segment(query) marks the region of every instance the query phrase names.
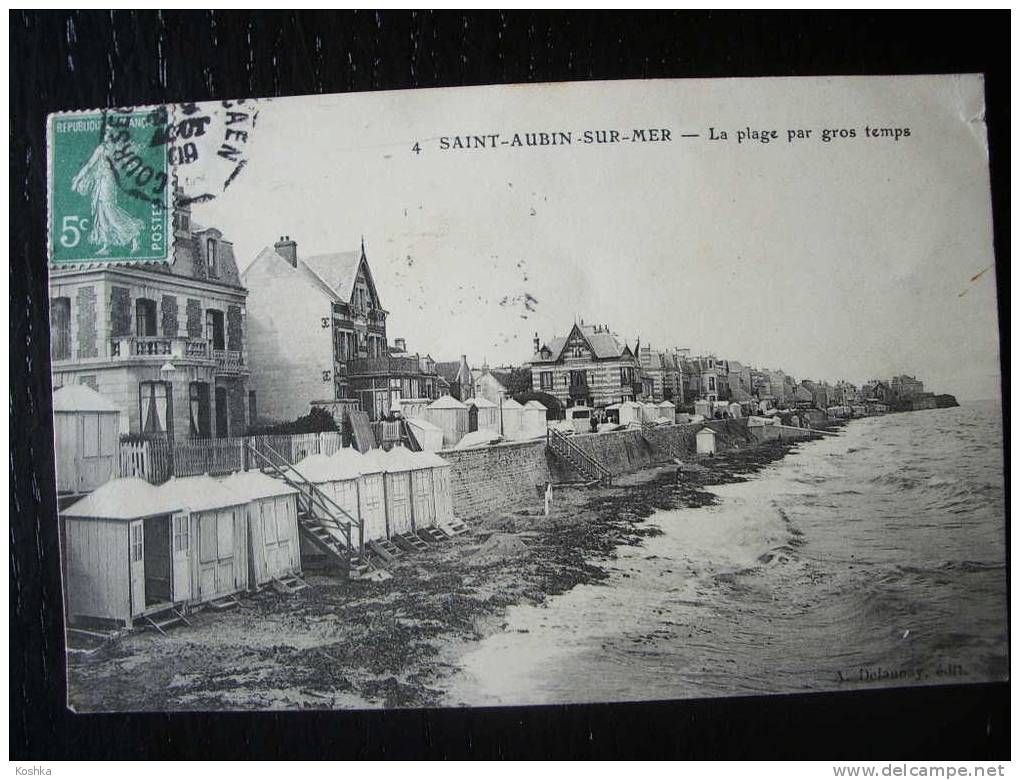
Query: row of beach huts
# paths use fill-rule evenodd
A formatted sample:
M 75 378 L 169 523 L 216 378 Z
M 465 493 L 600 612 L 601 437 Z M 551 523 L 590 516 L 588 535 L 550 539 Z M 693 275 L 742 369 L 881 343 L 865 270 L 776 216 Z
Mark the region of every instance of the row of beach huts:
M 387 559 L 400 556 L 402 547 L 420 545 L 427 531 L 436 539 L 457 534 L 463 526 L 454 520 L 449 463 L 433 453 L 412 451 L 399 446 L 387 451 L 377 448 L 363 454 L 348 446 L 331 455 L 311 455 L 296 463 L 235 472 L 219 479 L 209 476 L 175 477 L 157 486 L 136 477 L 114 478 L 61 512 L 67 614 L 72 625 L 149 624 L 159 629 L 185 619 L 186 612 L 201 606 L 228 606 L 235 595 L 270 585 L 286 589 L 301 588 L 302 555 L 343 561 L 351 570 L 368 568 L 363 559 L 366 546 Z

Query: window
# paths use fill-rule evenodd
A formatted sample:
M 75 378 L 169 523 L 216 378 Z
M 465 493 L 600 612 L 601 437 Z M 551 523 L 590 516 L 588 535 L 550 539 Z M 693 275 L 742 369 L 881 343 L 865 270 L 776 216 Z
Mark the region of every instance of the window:
M 143 543 L 143 524 L 139 522 L 130 526 L 130 536 L 131 562 L 138 562 L 142 561 L 144 548 Z
M 620 372 L 620 379 L 621 385 L 629 385 L 634 383 L 634 371 L 633 367 L 621 367 Z
M 708 377 L 709 385 L 709 392 L 716 392 L 716 379 L 713 375 Z
M 51 320 L 51 354 L 53 360 L 66 360 L 71 358 L 71 320 L 70 315 L 71 303 L 69 297 L 58 297 L 51 300 L 50 316 Z
M 210 396 L 208 383 L 194 382 L 189 384 L 190 432 L 191 438 L 210 438 Z
M 257 419 L 257 406 L 256 391 L 252 390 L 248 394 L 249 418 L 250 424 L 254 425 Z
M 217 257 L 217 241 L 213 238 L 208 238 L 206 242 L 206 254 L 208 275 L 214 278 L 218 276 Z
M 224 332 L 224 315 L 222 311 L 211 309 L 206 310 L 206 326 L 205 337 L 211 342 L 213 350 L 223 350 L 225 347 Z
M 583 387 L 587 385 L 586 372 L 582 371 L 570 371 L 570 387 Z
M 136 336 L 141 337 L 152 337 L 157 336 L 157 306 L 155 300 L 143 298 L 136 299 Z
M 548 390 L 553 388 L 553 376 L 552 372 L 540 372 L 540 388 L 544 390 Z
M 140 417 L 142 432 L 147 433 L 167 433 L 171 424 L 171 400 L 168 382 L 139 382 L 139 391 Z
M 189 515 L 175 515 L 173 518 L 173 548 L 174 552 L 187 552 L 190 547 Z

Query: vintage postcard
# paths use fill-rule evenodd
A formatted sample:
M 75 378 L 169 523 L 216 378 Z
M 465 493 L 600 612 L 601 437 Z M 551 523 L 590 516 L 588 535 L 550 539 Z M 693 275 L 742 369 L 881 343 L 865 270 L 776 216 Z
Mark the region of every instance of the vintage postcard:
M 517 85 L 160 105 L 52 114 L 48 128 L 49 293 L 53 397 L 69 706 L 79 712 L 524 705 L 720 697 L 995 681 L 1007 679 L 1007 589 L 1002 412 L 984 89 L 980 75 L 634 81 Z

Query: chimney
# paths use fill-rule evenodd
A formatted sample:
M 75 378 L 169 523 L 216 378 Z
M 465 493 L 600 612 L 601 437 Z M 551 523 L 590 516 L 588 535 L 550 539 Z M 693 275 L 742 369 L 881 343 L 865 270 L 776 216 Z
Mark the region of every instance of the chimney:
M 406 342 L 405 338 L 394 338 L 394 349 L 399 352 L 406 352 Z
M 297 264 L 297 259 L 296 242 L 291 240 L 289 236 L 283 236 L 274 244 L 275 252 L 286 260 L 295 268 Z
M 535 332 L 533 341 L 534 349 L 534 353 L 538 353 L 540 349 L 540 340 L 537 332 Z

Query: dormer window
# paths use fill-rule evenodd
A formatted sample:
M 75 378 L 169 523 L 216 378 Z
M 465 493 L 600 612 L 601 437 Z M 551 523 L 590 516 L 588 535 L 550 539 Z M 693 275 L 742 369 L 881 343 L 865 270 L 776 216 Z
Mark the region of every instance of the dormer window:
M 217 247 L 215 238 L 208 238 L 206 242 L 206 256 L 208 276 L 214 278 L 218 276 L 217 259 Z

